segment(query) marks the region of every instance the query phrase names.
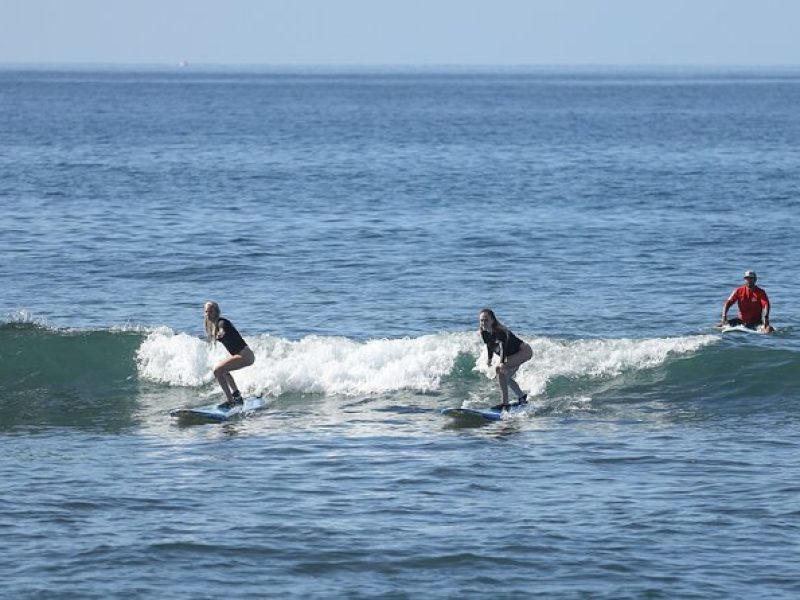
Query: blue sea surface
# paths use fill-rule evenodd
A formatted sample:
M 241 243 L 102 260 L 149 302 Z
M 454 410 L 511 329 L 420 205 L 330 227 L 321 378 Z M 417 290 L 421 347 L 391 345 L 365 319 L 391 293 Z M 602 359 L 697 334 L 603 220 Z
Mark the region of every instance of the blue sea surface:
M 797 549 L 800 542 L 800 411 L 796 403 L 800 380 L 797 291 L 800 139 L 800 69 L 573 69 L 487 70 L 29 69 L 0 69 L 0 496 L 1 594 L 16 598 L 484 597 L 611 598 L 796 598 L 800 593 Z M 202 341 L 203 302 L 214 299 L 257 355 L 255 365 L 234 374 L 244 393 L 269 398 L 266 409 L 230 423 L 188 424 L 169 417 L 170 410 L 219 400 L 211 369 L 226 353 Z M 500 397 L 477 332 L 477 313 L 485 305 L 533 347 L 517 378 L 532 399 L 529 411 L 494 423 L 463 422 L 440 414 L 444 407 L 493 405 Z M 748 268 L 755 270 L 772 303 L 772 336 L 717 332 L 722 305 Z

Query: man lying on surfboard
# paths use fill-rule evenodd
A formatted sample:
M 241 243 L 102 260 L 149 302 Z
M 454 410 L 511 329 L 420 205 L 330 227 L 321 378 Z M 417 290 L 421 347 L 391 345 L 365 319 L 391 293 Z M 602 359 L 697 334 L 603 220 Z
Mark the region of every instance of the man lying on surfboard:
M 757 275 L 754 271 L 748 270 L 743 274 L 746 284 L 734 290 L 724 304 L 722 312 L 722 319 L 719 326 L 742 326 L 770 334 L 774 329 L 769 323 L 770 303 L 766 292 L 756 285 Z M 739 318 L 728 320 L 727 315 L 729 309 L 734 303 L 738 303 Z

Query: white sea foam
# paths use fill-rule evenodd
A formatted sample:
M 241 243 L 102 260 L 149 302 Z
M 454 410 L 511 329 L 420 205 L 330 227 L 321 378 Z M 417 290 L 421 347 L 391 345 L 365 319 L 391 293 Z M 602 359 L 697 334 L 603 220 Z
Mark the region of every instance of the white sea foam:
M 355 395 L 384 393 L 402 389 L 424 392 L 440 389 L 443 378 L 454 371 L 459 355 L 466 354 L 475 360 L 475 370 L 489 377 L 494 374 L 485 362 L 485 347 L 475 333 L 441 333 L 412 338 L 357 341 L 345 338 L 312 336 L 293 341 L 268 335 L 246 336 L 256 356 L 255 366 L 235 372 L 236 381 L 244 392 L 273 394 L 306 393 Z M 563 340 L 527 337 L 533 349 L 533 359 L 521 367 L 516 380 L 534 395 L 542 393 L 548 381 L 555 377 L 612 377 L 626 371 L 652 368 L 665 363 L 670 357 L 692 353 L 717 339 L 713 335 L 638 340 L 622 339 Z M 213 365 L 228 356 L 222 344 L 211 346 L 201 339 L 161 329 L 150 333 L 137 351 L 138 374 L 144 379 L 179 386 L 200 386 L 211 382 Z
M 20 325 L 34 325 L 38 327 L 47 328 L 48 324 L 46 317 L 35 314 L 26 309 L 20 308 L 6 315 L 0 323 Z
M 478 345 L 472 336 L 461 334 L 440 334 L 413 338 L 372 340 L 360 342 L 344 338 L 309 336 L 296 342 L 267 335 L 247 337 L 256 357 L 255 366 L 235 372 L 234 376 L 241 389 L 247 393 L 267 393 L 277 395 L 289 392 L 357 395 L 406 389 L 424 392 L 437 389 L 443 376 L 451 372 L 460 352 L 475 354 Z M 141 378 L 173 385 L 198 386 L 211 382 L 213 365 L 227 355 L 221 344 L 212 347 L 201 339 L 165 331 L 155 331 L 147 337 L 137 352 L 137 365 Z
M 718 342 L 718 337 L 707 335 L 695 335 L 687 337 L 643 339 L 590 339 L 566 341 L 547 338 L 538 338 L 530 340 L 533 351 L 533 359 L 522 366 L 516 379 L 525 390 L 534 395 L 542 394 L 548 381 L 556 377 L 579 378 L 610 378 L 628 371 L 646 370 L 660 366 L 673 357 L 692 354 L 708 344 Z
M 224 349 L 219 345 L 214 349 L 202 339 L 183 334 L 176 334 L 167 329 L 160 329 L 150 333 L 140 346 L 136 357 L 139 376 L 143 379 L 180 386 L 197 386 L 210 382 L 213 378 L 212 371 L 215 361 L 223 358 Z

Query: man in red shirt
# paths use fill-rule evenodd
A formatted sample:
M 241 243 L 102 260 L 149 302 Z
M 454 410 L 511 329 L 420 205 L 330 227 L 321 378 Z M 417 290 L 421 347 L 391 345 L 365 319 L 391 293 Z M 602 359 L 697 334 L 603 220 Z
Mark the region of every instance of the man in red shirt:
M 756 272 L 747 270 L 744 274 L 746 284 L 736 289 L 725 302 L 723 306 L 721 326 L 727 325 L 734 326 L 742 325 L 746 327 L 768 333 L 775 330 L 770 326 L 769 321 L 770 304 L 766 292 L 761 288 L 755 285 L 757 278 Z M 727 320 L 727 314 L 729 309 L 734 303 L 738 303 L 739 315 L 737 319 Z

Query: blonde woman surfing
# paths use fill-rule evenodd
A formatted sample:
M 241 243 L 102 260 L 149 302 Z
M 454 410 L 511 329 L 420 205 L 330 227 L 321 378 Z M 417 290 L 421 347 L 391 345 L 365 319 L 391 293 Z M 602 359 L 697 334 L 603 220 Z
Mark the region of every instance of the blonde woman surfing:
M 501 404 L 493 408 L 506 411 L 510 406 L 508 399 L 508 388 L 510 387 L 517 397 L 520 405 L 527 403 L 527 394 L 524 394 L 515 380 L 514 376 L 521 365 L 532 358 L 532 348 L 520 339 L 501 323 L 497 319 L 493 311 L 485 307 L 479 314 L 480 332 L 482 338 L 487 347 L 487 365 L 491 367 L 494 354 L 499 355 L 500 363 L 495 369 L 500 387 L 502 400 Z
M 234 406 L 242 404 L 243 400 L 231 372 L 254 364 L 255 359 L 254 354 L 233 324 L 227 319 L 222 317 L 219 305 L 215 302 L 210 301 L 204 305 L 204 320 L 205 330 L 209 341 L 214 343 L 218 341 L 222 343 L 231 356 L 216 365 L 213 372 L 227 400 L 219 405 L 219 409 L 228 410 Z

